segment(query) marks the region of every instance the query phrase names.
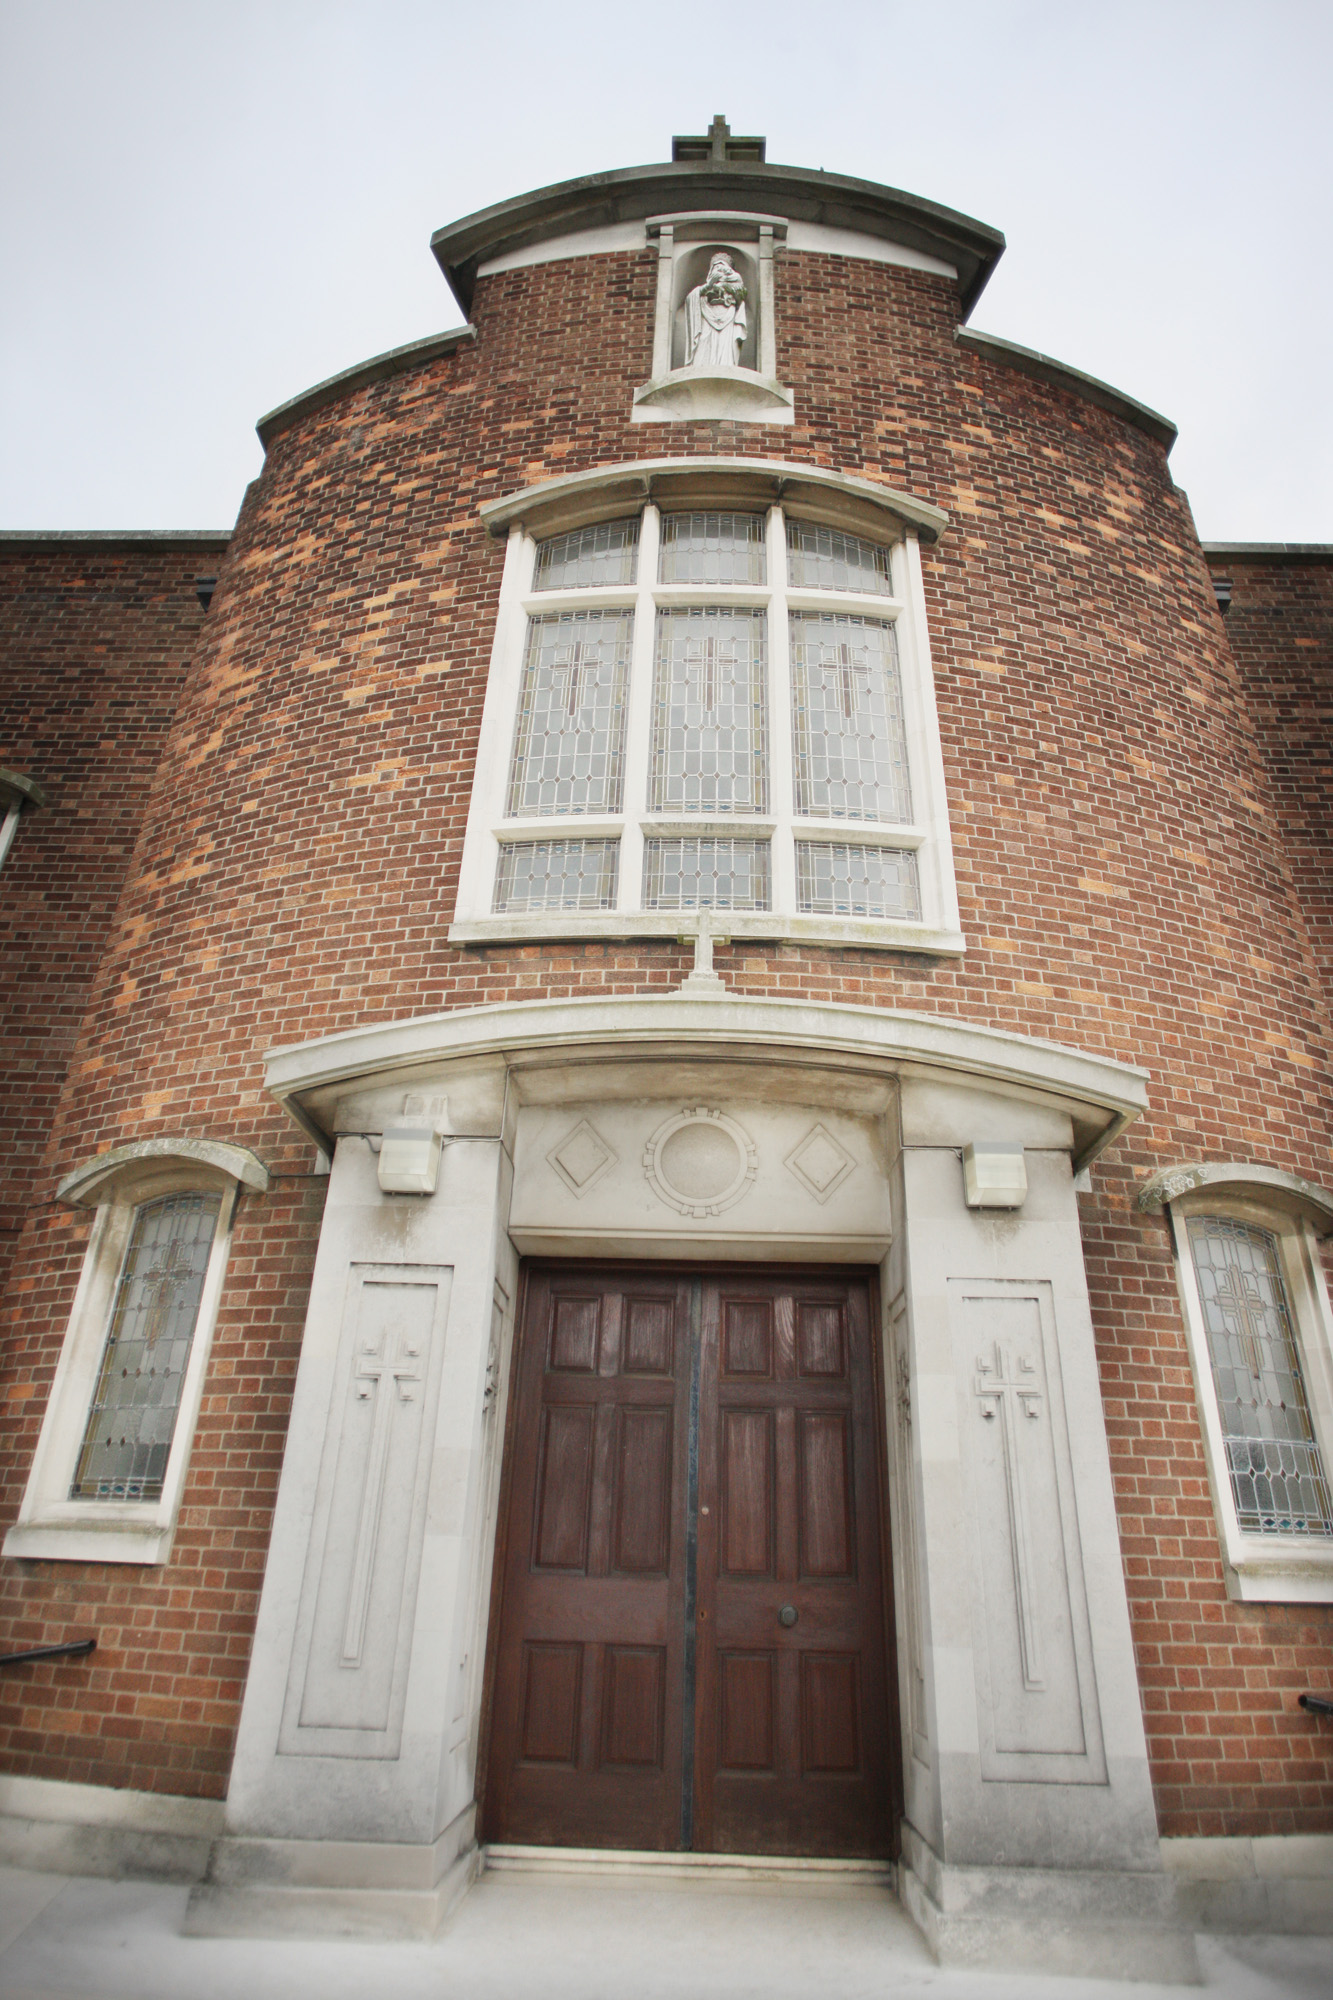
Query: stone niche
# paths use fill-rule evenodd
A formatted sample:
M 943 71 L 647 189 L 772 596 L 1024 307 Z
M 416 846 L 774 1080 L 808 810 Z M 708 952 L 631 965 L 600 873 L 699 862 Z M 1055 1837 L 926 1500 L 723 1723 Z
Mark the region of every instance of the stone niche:
M 786 424 L 794 422 L 794 396 L 776 378 L 773 258 L 786 239 L 787 223 L 782 217 L 720 213 L 665 216 L 648 219 L 648 241 L 657 245 L 659 259 L 652 378 L 635 390 L 631 414 L 634 423 L 712 420 Z M 724 256 L 745 287 L 745 324 L 735 367 L 692 357 L 689 308 L 690 295 L 707 280 L 713 260 Z

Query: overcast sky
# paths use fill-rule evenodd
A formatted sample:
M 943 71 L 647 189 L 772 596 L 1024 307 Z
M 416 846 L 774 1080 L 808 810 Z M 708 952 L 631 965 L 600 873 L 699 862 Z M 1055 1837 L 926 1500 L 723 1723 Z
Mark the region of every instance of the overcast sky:
M 701 131 L 720 109 L 736 131 L 767 134 L 768 158 L 863 176 L 946 204 L 1003 229 L 1010 245 L 971 322 L 1107 379 L 1180 425 L 1172 464 L 1206 540 L 1333 541 L 1333 347 L 1330 331 L 1331 0 L 1031 0 L 752 0 L 725 8 L 713 0 L 562 0 L 0 0 L 0 528 L 225 528 L 261 463 L 256 417 L 326 375 L 460 319 L 427 245 L 433 228 L 493 202 L 569 176 L 669 158 L 671 133 Z

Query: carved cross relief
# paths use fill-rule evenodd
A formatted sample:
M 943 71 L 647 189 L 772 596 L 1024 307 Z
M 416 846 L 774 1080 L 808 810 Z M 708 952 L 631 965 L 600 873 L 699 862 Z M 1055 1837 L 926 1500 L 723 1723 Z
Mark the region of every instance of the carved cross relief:
M 356 1362 L 355 1401 L 373 1404 L 372 1427 L 352 1567 L 340 1663 L 346 1667 L 359 1667 L 363 1653 L 389 1455 L 390 1436 L 395 1404 L 415 1402 L 423 1379 L 422 1342 L 414 1336 L 404 1340 L 399 1358 L 391 1363 L 385 1354 L 390 1339 L 387 1333 L 365 1343 Z
M 1041 1419 L 1043 1395 L 1032 1356 L 1021 1352 L 1015 1357 L 1006 1343 L 996 1340 L 989 1356 L 978 1355 L 974 1387 L 983 1420 L 1001 1424 L 1024 1688 L 1035 1692 L 1046 1686 L 1041 1661 L 1032 1525 L 1023 1481 L 1021 1432 L 1027 1423 Z

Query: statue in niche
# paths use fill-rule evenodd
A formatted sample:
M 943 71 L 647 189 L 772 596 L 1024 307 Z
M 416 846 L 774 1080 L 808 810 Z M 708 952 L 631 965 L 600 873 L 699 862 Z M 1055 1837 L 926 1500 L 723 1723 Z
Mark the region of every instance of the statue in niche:
M 706 371 L 739 366 L 739 351 L 747 333 L 746 286 L 725 252 L 713 255 L 705 281 L 686 295 L 687 341 L 687 367 Z

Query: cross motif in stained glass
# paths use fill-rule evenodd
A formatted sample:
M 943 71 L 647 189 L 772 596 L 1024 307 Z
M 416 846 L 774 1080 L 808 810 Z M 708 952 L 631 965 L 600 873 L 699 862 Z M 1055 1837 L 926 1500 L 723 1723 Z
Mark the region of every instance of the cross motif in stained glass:
M 901 823 L 909 820 L 912 812 L 901 681 L 895 632 L 891 623 L 850 615 L 793 612 L 790 620 L 796 811 L 802 815 Z
M 574 612 L 530 619 L 509 792 L 508 814 L 515 816 L 620 811 L 626 700 L 633 613 L 618 610 Z
M 1333 1502 L 1312 1421 L 1276 1238 L 1270 1232 L 1227 1217 L 1191 1218 L 1188 1225 L 1238 1522 L 1245 1533 L 1333 1536 Z
M 220 1205 L 219 1196 L 188 1192 L 144 1203 L 138 1206 L 118 1281 L 101 1366 L 70 1495 L 71 1499 L 149 1501 L 161 1495 Z
M 659 612 L 652 724 L 650 803 L 655 810 L 762 812 L 767 804 L 766 621 L 763 611 L 709 606 Z

